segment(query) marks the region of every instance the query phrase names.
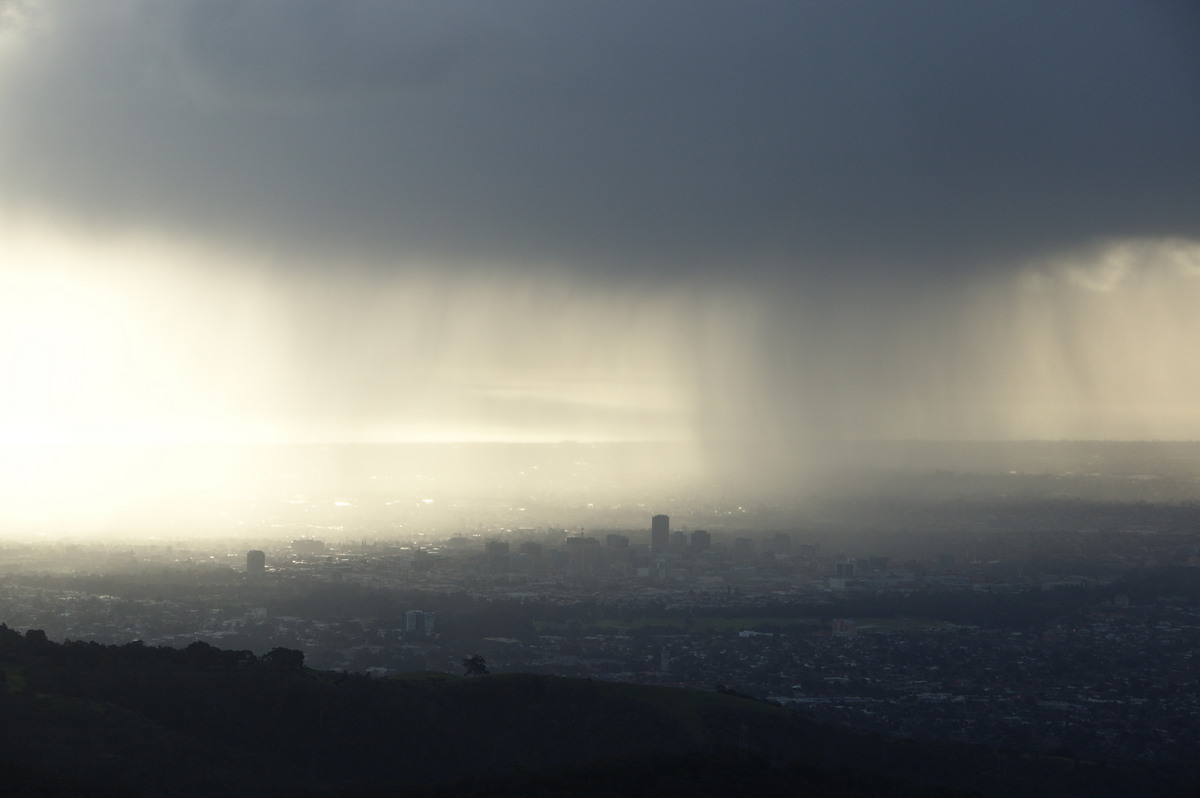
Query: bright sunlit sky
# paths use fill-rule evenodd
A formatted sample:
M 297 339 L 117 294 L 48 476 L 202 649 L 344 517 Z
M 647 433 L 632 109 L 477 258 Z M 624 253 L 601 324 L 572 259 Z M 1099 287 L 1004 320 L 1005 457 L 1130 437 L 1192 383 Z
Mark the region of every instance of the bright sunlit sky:
M 1200 418 L 1200 12 L 1193 2 L 572 2 L 354 2 L 166 0 L 0 1 L 0 444 L 456 440 L 731 440 L 769 449 L 803 438 L 1199 438 Z

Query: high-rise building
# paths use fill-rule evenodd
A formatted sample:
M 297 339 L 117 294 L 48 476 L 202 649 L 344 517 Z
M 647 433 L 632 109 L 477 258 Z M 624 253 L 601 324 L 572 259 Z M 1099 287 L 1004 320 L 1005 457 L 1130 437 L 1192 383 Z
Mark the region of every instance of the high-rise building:
M 260 550 L 251 550 L 247 552 L 246 569 L 247 574 L 253 576 L 262 574 L 265 570 L 265 553 Z
M 607 534 L 605 542 L 605 546 L 610 549 L 628 549 L 630 544 L 628 536 L 617 534 Z
M 502 573 L 507 571 L 510 549 L 508 541 L 490 540 L 485 543 L 484 567 L 491 573 Z
M 409 610 L 404 613 L 405 621 L 405 632 L 410 635 L 428 635 L 433 633 L 435 620 L 434 613 L 420 610 Z
M 575 572 L 593 572 L 600 566 L 601 552 L 599 541 L 593 537 L 574 537 L 566 539 L 566 548 L 569 566 Z
M 696 530 L 692 532 L 690 541 L 692 553 L 697 554 L 711 549 L 711 538 L 709 533 L 705 530 Z
M 670 537 L 669 518 L 666 514 L 660 514 L 652 516 L 651 543 L 651 549 L 654 554 L 664 554 L 668 551 Z
M 677 530 L 670 533 L 669 539 L 670 541 L 669 546 L 671 553 L 678 555 L 684 555 L 687 550 L 687 536 L 682 530 Z
M 602 560 L 609 566 L 623 566 L 629 563 L 631 552 L 629 537 L 618 534 L 608 534 L 606 538 Z

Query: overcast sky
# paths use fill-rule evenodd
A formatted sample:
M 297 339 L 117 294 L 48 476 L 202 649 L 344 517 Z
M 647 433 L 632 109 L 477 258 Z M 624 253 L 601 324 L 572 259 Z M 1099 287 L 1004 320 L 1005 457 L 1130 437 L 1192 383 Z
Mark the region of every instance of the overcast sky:
M 0 438 L 8 441 L 287 439 L 791 439 L 817 436 L 979 438 L 1200 437 L 1200 112 L 1200 11 L 1194 2 L 448 2 L 133 0 L 90 2 L 0 0 L 0 302 L 7 395 L 0 398 Z

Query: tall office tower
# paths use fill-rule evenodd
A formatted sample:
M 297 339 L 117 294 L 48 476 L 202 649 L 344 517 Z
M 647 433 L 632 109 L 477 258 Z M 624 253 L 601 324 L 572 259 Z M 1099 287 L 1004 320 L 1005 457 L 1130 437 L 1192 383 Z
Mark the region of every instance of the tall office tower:
M 265 555 L 263 551 L 259 550 L 252 550 L 247 553 L 246 569 L 246 573 L 252 576 L 262 574 L 265 569 Z
M 492 540 L 485 543 L 484 567 L 490 572 L 495 573 L 507 572 L 510 549 L 508 541 Z
M 593 572 L 599 567 L 601 560 L 601 551 L 599 540 L 593 537 L 580 537 L 566 539 L 566 550 L 568 558 L 568 564 L 572 571 L 581 572 Z
M 630 542 L 628 537 L 620 534 L 607 534 L 605 542 L 606 549 L 629 549 Z
M 669 516 L 662 514 L 652 516 L 651 543 L 652 553 L 657 555 L 666 553 L 668 549 L 670 536 L 669 523 Z
M 669 537 L 670 541 L 669 547 L 671 552 L 678 555 L 682 555 L 686 553 L 687 547 L 687 535 L 680 529 L 670 533 Z
M 710 550 L 711 548 L 711 535 L 705 530 L 694 530 L 691 536 L 691 551 L 695 554 Z
M 418 610 L 409 610 L 404 613 L 405 625 L 405 632 L 410 635 L 431 635 L 434 629 L 435 616 L 433 612 Z
M 607 565 L 614 566 L 622 566 L 630 563 L 631 551 L 629 537 L 618 534 L 607 534 L 602 558 Z

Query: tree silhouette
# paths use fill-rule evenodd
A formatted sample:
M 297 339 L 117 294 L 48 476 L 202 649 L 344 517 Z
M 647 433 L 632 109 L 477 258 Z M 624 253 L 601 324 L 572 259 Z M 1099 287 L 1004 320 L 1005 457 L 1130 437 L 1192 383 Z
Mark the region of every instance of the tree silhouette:
M 489 672 L 487 668 L 485 659 L 482 655 L 476 654 L 461 660 L 465 670 L 464 676 L 478 676 L 487 675 Z
M 262 657 L 261 661 L 272 670 L 282 672 L 299 672 L 303 670 L 304 654 L 302 650 L 289 649 L 284 647 L 276 647 Z

